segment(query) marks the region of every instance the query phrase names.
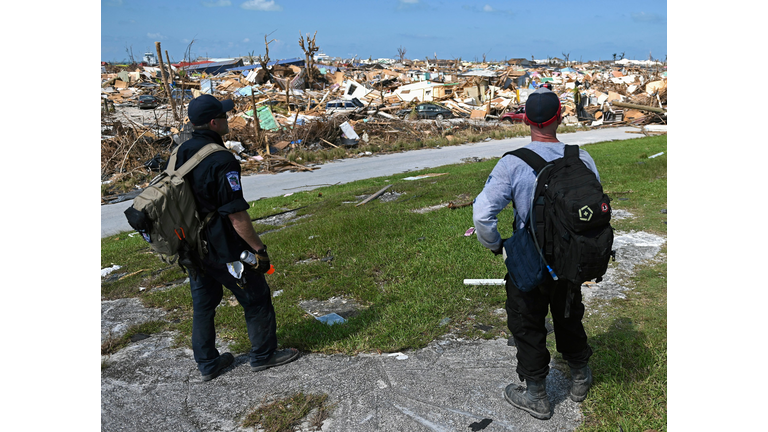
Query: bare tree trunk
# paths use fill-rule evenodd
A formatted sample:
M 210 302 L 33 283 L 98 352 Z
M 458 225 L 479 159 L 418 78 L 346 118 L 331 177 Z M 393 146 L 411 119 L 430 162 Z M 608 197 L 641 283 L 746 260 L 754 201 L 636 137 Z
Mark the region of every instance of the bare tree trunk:
M 174 114 L 174 118 L 178 120 L 184 118 L 183 111 L 184 104 L 183 99 L 184 87 L 183 84 L 181 88 L 182 92 L 182 96 L 181 103 L 178 110 L 178 116 L 177 118 Z M 169 58 L 168 52 L 169 51 L 165 50 L 166 59 L 168 64 L 169 72 L 171 71 L 171 62 Z
M 174 102 L 171 93 L 168 81 L 166 78 L 161 48 L 161 44 L 158 40 L 157 42 L 155 42 L 159 63 L 161 71 L 161 75 L 165 90 L 170 102 L 171 108 L 174 115 L 174 119 L 179 122 L 180 120 L 176 111 Z

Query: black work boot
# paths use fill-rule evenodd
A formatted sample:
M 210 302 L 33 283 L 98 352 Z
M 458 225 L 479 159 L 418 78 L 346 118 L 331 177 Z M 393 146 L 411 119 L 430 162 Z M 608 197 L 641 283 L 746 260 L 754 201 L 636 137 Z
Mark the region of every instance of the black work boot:
M 569 396 L 572 401 L 576 402 L 580 402 L 584 400 L 593 381 L 591 370 L 588 365 L 581 368 L 571 368 L 571 374 L 573 381 Z
M 546 391 L 546 385 L 544 380 L 540 381 L 534 381 L 526 378 L 527 387 L 524 392 L 517 384 L 512 383 L 505 388 L 504 395 L 506 400 L 512 405 L 529 413 L 534 417 L 538 419 L 549 419 L 552 415 L 550 403 Z

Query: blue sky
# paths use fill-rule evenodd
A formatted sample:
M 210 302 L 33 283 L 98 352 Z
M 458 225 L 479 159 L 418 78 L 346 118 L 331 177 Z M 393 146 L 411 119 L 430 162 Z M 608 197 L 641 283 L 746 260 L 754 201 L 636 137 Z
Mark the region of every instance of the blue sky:
M 663 61 L 667 54 L 667 1 L 620 2 L 604 0 L 523 2 L 519 1 L 486 1 L 390 0 L 377 1 L 231 0 L 102 0 L 101 5 L 101 61 L 122 61 L 128 59 L 126 48 L 132 48 L 135 59 L 148 50 L 155 52 L 155 42 L 159 41 L 174 62 L 182 60 L 190 41 L 192 57 L 203 56 L 218 58 L 265 53 L 264 37 L 269 34 L 271 60 L 304 56 L 298 42 L 300 34 L 317 34 L 316 42 L 321 51 L 334 57 L 395 58 L 399 47 L 406 49 L 405 58 L 420 59 L 428 58 L 475 60 L 489 59 L 564 57 L 563 52 L 572 60 L 605 60 L 623 52 L 626 58 L 644 60 L 650 56 Z

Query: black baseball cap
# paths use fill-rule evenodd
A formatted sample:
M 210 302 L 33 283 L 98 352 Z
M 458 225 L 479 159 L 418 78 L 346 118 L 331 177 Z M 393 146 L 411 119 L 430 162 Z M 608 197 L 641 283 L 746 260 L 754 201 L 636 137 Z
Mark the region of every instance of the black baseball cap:
M 529 95 L 525 107 L 525 120 L 527 124 L 536 126 L 542 128 L 557 120 L 560 116 L 561 110 L 561 105 L 557 94 L 546 88 L 541 87 Z
M 234 101 L 230 99 L 227 99 L 220 101 L 213 96 L 205 94 L 193 99 L 188 106 L 188 116 L 193 125 L 199 126 L 208 123 L 208 122 L 221 114 L 231 110 L 234 108 Z

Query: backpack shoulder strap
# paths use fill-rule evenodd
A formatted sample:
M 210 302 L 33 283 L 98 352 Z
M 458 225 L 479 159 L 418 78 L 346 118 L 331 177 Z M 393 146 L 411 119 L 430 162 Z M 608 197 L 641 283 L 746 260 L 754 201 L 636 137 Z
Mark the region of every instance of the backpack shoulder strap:
M 579 158 L 579 146 L 575 145 L 565 145 L 564 154 L 564 158 L 572 157 L 576 157 Z
M 501 157 L 508 155 L 512 155 L 517 157 L 521 159 L 534 169 L 537 173 L 541 171 L 547 164 L 546 160 L 545 160 L 539 155 L 533 151 L 527 148 L 520 148 L 506 153 Z
M 209 155 L 217 151 L 227 151 L 227 149 L 216 143 L 209 143 L 199 150 L 177 170 L 172 169 L 176 163 L 176 154 L 178 150 L 178 147 L 173 151 L 168 164 L 167 171 L 181 177 L 185 176 Z

